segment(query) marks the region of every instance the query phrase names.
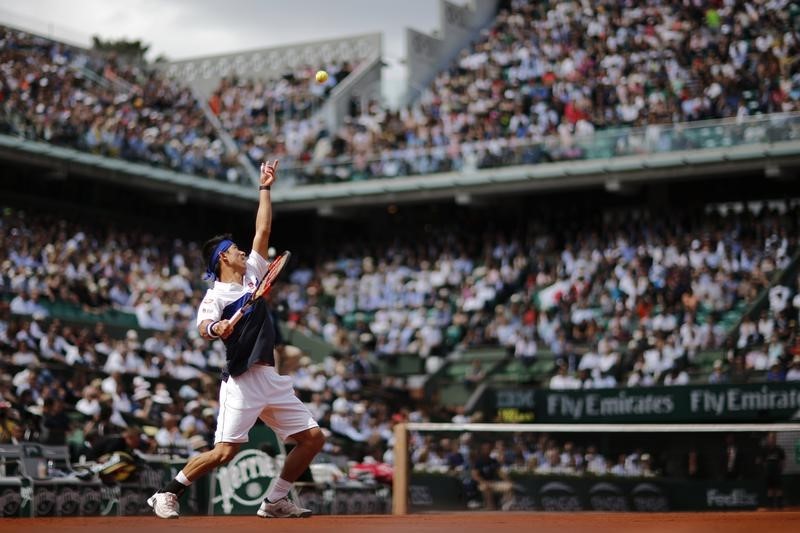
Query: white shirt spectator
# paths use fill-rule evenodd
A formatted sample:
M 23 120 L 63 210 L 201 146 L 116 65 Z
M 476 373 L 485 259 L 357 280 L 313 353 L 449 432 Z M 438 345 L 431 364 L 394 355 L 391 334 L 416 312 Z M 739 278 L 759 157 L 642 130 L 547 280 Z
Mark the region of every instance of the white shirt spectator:
M 96 415 L 100 413 L 100 405 L 99 401 L 95 398 L 84 398 L 79 399 L 76 405 L 76 410 L 87 416 L 91 417 Z
M 579 364 L 577 369 L 581 370 L 586 369 L 590 371 L 600 367 L 601 360 L 599 355 L 593 351 L 589 351 L 582 356 Z
M 770 366 L 770 360 L 768 355 L 762 348 L 758 347 L 748 352 L 745 357 L 746 367 L 758 371 L 766 371 Z
M 689 375 L 685 370 L 681 370 L 677 375 L 673 376 L 673 373 L 667 374 L 664 380 L 664 385 L 668 386 L 675 385 L 687 385 L 689 382 Z
M 557 390 L 580 389 L 582 384 L 579 380 L 574 377 L 570 375 L 565 375 L 557 374 L 552 377 L 550 381 L 549 388 L 553 390 Z

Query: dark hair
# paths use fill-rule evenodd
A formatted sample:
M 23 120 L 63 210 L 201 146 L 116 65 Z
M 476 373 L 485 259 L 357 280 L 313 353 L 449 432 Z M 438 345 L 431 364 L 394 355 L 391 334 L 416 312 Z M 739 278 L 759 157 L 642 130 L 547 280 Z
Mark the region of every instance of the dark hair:
M 232 234 L 221 234 L 213 237 L 204 243 L 202 249 L 202 253 L 205 263 L 206 269 L 209 265 L 210 261 L 215 249 L 222 241 L 227 239 L 232 240 Z M 219 278 L 219 265 L 217 265 L 216 271 L 213 273 Z

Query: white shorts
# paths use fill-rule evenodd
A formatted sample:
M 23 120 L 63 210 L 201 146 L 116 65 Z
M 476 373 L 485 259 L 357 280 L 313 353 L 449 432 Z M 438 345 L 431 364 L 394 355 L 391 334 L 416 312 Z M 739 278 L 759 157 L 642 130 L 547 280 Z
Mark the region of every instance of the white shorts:
M 286 441 L 288 437 L 308 429 L 319 426 L 307 408 L 294 393 L 292 377 L 279 375 L 273 366 L 255 365 L 241 375 L 229 378 L 221 383 L 219 402 L 220 406 L 214 442 L 244 443 L 248 441 L 248 433 L 259 418 L 273 430 L 282 441 Z

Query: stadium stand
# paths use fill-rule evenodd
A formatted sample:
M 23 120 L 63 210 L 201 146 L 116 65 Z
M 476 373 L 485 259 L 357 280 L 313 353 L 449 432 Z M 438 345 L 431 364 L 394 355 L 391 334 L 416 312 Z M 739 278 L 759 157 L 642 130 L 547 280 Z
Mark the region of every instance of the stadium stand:
M 474 399 L 490 385 L 511 385 L 556 391 L 800 380 L 800 249 L 797 242 L 799 205 L 786 194 L 778 201 L 747 201 L 749 184 L 734 205 L 713 200 L 598 208 L 585 213 L 526 207 L 514 221 L 486 220 L 484 213 L 438 225 L 421 221 L 378 238 L 342 232 L 330 241 L 303 233 L 293 250 L 300 259 L 271 298 L 284 342 L 282 368 L 329 436 L 325 451 L 333 463 L 393 461 L 393 427 L 408 421 L 487 421 Z M 657 2 L 641 7 L 613 2 L 511 2 L 410 107 L 392 111 L 375 102 L 355 102 L 340 128 L 331 131 L 316 114 L 326 95 L 358 65 L 329 63 L 330 84 L 311 85 L 312 68 L 303 65 L 277 82 L 223 77 L 205 104 L 240 151 L 231 154 L 188 88 L 158 72 L 9 28 L 0 28 L 0 128 L 5 133 L 233 183 L 246 182 L 236 157 L 280 159 L 292 184 L 331 182 L 628 155 L 654 149 L 715 148 L 752 135 L 736 126 L 748 115 L 797 118 L 800 83 L 797 32 L 800 10 L 784 1 L 715 3 L 704 9 L 692 3 Z M 211 446 L 218 405 L 216 379 L 225 361 L 223 345 L 201 341 L 192 324 L 204 286 L 199 246 L 170 228 L 158 233 L 9 206 L 0 217 L 0 444 L 31 442 L 68 447 L 72 459 L 97 460 L 112 440 L 148 454 L 188 457 Z M 496 505 L 470 473 L 480 461 L 501 483 L 510 474 L 643 477 L 677 474 L 654 450 L 617 442 L 599 454 L 596 442 L 530 434 L 486 442 L 414 436 L 412 461 L 421 472 L 445 472 L 460 477 L 473 505 Z M 372 223 L 365 214 L 355 224 Z
M 244 176 L 228 153 L 188 89 L 177 85 L 145 67 L 129 64 L 112 56 L 105 56 L 6 27 L 2 27 L 2 103 L 2 127 L 4 132 L 132 161 L 136 161 L 211 178 L 237 182 Z
M 742 361 L 749 379 L 786 379 L 796 351 L 796 266 L 796 208 L 771 211 L 764 205 L 760 212 L 688 212 L 596 222 L 589 219 L 572 231 L 548 235 L 537 225 L 509 234 L 441 228 L 424 250 L 405 244 L 320 255 L 316 267 L 297 266 L 276 298 L 287 321 L 286 337 L 319 336 L 294 369 L 295 382 L 328 427 L 354 450 L 387 449 L 393 416 L 408 416 L 398 409 L 413 388 L 408 376 L 429 374 L 445 405 L 461 405 L 483 381 L 549 384 L 552 389 L 687 383 L 686 369 L 702 380 L 720 359 L 730 380 Z M 30 438 L 45 435 L 41 409 L 51 399 L 62 400 L 77 419 L 85 419 L 82 438 L 87 442 L 132 423 L 164 427 L 150 445 L 190 453 L 189 442 L 207 446 L 216 400 L 212 379 L 224 362 L 220 343 L 206 347 L 192 328 L 194 308 L 202 290 L 199 253 L 195 245 L 148 234 L 94 229 L 74 222 L 10 211 L 3 216 L 3 320 L 0 329 L 7 375 L 3 396 L 23 414 L 19 430 L 12 421 L 6 435 L 23 430 Z M 773 304 L 755 325 L 746 317 L 734 328 L 749 303 L 769 292 Z M 122 339 L 124 321 L 110 334 L 102 322 L 91 328 L 86 325 L 112 310 L 133 322 Z M 790 287 L 769 282 L 792 265 Z M 780 374 L 772 376 L 765 372 L 776 364 Z M 458 412 L 436 414 L 449 419 Z
M 472 45 L 461 52 L 450 68 L 442 71 L 414 104 L 394 112 L 375 103 L 358 107 L 331 139 L 323 138 L 315 149 L 317 164 L 297 170 L 299 182 L 323 182 L 382 177 L 621 155 L 626 153 L 626 131 L 650 125 L 647 137 L 658 140 L 661 128 L 651 126 L 761 114 L 799 111 L 800 79 L 798 68 L 797 9 L 786 2 L 739 2 L 705 6 L 660 1 L 644 7 L 613 2 L 532 2 L 521 0 L 510 2 Z M 584 141 L 601 131 L 605 146 L 584 147 Z M 699 130 L 697 142 L 714 142 L 713 131 Z
M 274 81 L 245 81 L 234 78 L 222 78 L 209 99 L 209 106 L 214 114 L 218 116 L 223 127 L 231 133 L 240 151 L 246 154 L 254 164 L 259 164 L 267 154 L 282 160 L 286 166 L 297 166 L 312 159 L 314 155 L 311 150 L 325 130 L 325 125 L 317 113 L 326 97 L 335 86 L 351 73 L 354 67 L 349 64 L 332 63 L 324 68 L 330 76 L 325 84 L 314 83 L 315 69 L 309 66 L 294 69 L 293 73 Z

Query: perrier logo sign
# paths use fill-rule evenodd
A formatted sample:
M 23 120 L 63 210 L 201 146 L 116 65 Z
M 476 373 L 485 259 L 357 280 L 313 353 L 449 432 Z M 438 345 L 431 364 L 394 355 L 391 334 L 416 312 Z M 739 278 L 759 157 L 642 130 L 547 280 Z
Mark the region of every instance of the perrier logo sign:
M 277 465 L 275 460 L 267 454 L 256 449 L 248 449 L 239 452 L 229 464 L 218 469 L 216 476 L 216 495 L 213 500 L 214 506 L 221 503 L 222 511 L 226 514 L 231 514 L 235 507 L 250 507 L 259 505 L 266 496 L 270 483 L 277 473 Z

